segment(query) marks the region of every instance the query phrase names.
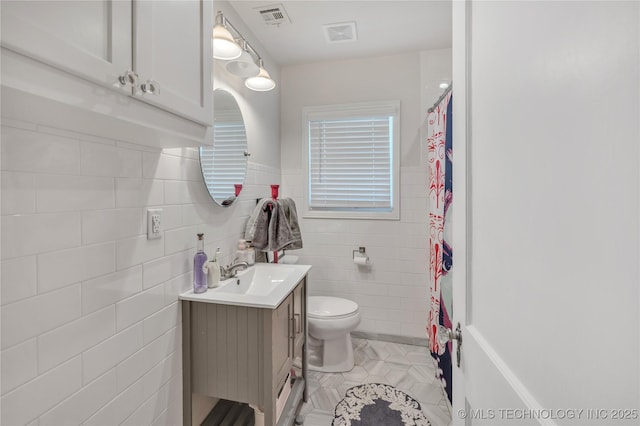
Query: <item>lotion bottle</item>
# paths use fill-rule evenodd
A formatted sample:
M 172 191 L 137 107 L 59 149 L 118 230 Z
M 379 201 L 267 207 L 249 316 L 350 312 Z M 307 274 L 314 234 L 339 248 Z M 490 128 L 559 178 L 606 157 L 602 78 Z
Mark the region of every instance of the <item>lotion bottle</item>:
M 246 260 L 249 266 L 253 266 L 255 263 L 255 250 L 250 244 L 246 250 Z
M 220 252 L 220 248 L 218 248 L 214 255 L 214 258 L 206 264 L 207 274 L 207 280 L 208 288 L 214 288 L 218 286 L 220 278 L 220 269 L 218 261 L 218 257 Z
M 237 261 L 244 261 L 248 262 L 247 255 L 247 249 L 248 245 L 245 239 L 239 239 L 238 242 L 236 253 L 234 260 L 234 262 Z

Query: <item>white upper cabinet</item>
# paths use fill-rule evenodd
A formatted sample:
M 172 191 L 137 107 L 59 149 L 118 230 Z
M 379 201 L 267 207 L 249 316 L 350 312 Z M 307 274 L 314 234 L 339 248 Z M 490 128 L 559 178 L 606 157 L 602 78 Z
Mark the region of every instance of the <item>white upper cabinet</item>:
M 131 35 L 132 17 L 132 10 L 130 1 L 118 1 L 105 0 L 101 1 L 3 1 L 1 6 L 2 18 L 2 45 L 20 53 L 101 84 L 115 85 L 119 76 L 131 68 L 132 54 L 132 39 Z
M 85 105 L 85 109 L 109 116 L 109 121 L 102 120 L 104 127 L 112 126 L 114 118 L 157 130 L 169 126 L 168 132 L 197 140 L 205 133 L 197 127 L 205 129 L 213 124 L 211 35 L 213 26 L 213 6 L 211 0 L 172 0 L 12 1 L 4 0 L 0 3 L 3 57 L 7 64 L 3 69 L 3 91 L 10 95 L 20 92 L 73 106 Z M 37 62 L 22 60 L 8 51 L 15 52 Z M 96 84 L 103 87 L 91 89 L 87 84 Z M 58 70 L 68 73 L 66 79 Z M 179 117 L 189 121 L 180 124 Z
M 176 1 L 143 1 L 134 1 L 134 45 L 133 68 L 140 78 L 138 94 L 151 103 L 178 114 L 185 114 L 197 121 L 204 123 L 212 123 L 213 118 L 212 105 L 212 55 L 211 40 L 213 24 L 213 9 L 211 1 L 180 0 Z

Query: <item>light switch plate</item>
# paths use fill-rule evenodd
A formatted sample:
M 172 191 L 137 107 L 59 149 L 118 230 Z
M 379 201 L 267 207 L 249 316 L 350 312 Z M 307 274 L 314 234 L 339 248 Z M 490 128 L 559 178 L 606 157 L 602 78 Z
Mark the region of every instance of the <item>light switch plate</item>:
M 162 238 L 162 209 L 158 208 L 159 209 L 147 209 L 147 240 L 153 239 Z

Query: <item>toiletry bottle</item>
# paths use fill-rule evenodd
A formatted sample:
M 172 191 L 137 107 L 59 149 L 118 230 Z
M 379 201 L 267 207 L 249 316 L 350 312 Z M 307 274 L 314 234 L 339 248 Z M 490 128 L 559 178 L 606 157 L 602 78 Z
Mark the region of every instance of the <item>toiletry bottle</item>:
M 250 245 L 249 245 L 246 250 L 246 260 L 249 266 L 253 266 L 255 263 L 255 248 Z
M 207 272 L 207 280 L 208 288 L 213 288 L 218 286 L 220 278 L 220 269 L 218 261 L 218 257 L 220 252 L 220 248 L 218 248 L 214 256 L 213 260 L 209 261 L 206 266 Z
M 246 241 L 243 239 L 239 239 L 241 240 L 238 240 L 237 248 L 234 260 L 234 262 L 239 261 L 246 261 Z
M 193 283 L 193 289 L 194 293 L 204 293 L 207 289 L 207 283 L 203 267 L 207 260 L 207 256 L 204 252 L 204 247 L 203 234 L 199 232 L 197 243 L 197 251 L 194 257 L 193 276 L 194 280 Z

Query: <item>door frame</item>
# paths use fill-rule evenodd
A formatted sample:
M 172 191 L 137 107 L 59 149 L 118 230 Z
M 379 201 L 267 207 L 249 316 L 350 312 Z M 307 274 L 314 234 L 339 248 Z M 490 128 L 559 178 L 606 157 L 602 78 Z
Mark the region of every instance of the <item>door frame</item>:
M 470 62 L 469 54 L 470 48 L 470 24 L 469 20 L 470 6 L 466 0 L 452 2 L 452 78 L 454 89 L 452 113 L 453 117 L 452 130 L 454 156 L 453 179 L 453 190 L 455 207 L 452 211 L 452 245 L 455 251 L 455 256 L 452 280 L 452 326 L 460 323 L 462 327 L 463 345 L 461 349 L 461 368 L 457 367 L 452 352 L 452 425 L 465 425 L 465 416 L 460 414 L 466 411 L 466 382 L 464 373 L 467 365 L 466 349 L 467 339 L 467 297 L 471 297 L 471 292 L 467 291 L 470 257 L 468 252 L 471 236 L 471 225 L 468 212 L 470 205 L 471 186 L 467 179 L 471 174 L 468 169 L 470 165 L 468 161 L 470 137 L 468 130 L 470 126 L 470 118 L 467 105 L 469 99 L 468 86 Z M 460 343 L 455 342 L 454 346 Z

